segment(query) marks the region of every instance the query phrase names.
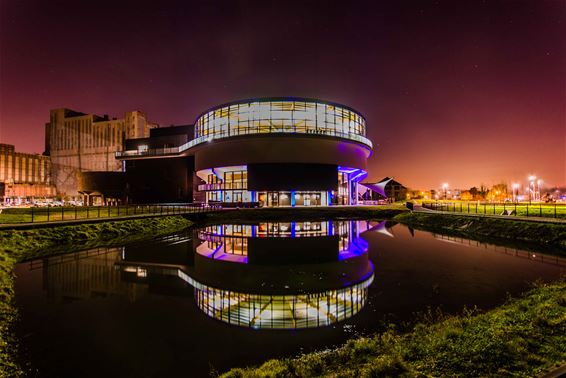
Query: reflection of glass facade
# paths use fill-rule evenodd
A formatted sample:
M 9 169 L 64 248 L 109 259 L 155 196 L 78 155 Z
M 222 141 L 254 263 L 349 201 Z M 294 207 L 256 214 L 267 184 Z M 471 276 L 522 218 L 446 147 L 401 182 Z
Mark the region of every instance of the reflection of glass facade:
M 197 119 L 195 126 L 195 139 L 202 138 L 209 140 L 234 136 L 255 134 L 276 133 L 296 133 L 326 135 L 349 139 L 364 143 L 371 148 L 371 143 L 366 137 L 366 121 L 359 113 L 342 106 L 315 101 L 290 99 L 288 100 L 256 100 L 226 105 L 206 112 Z
M 352 221 L 304 221 L 302 222 L 262 222 L 253 225 L 233 224 L 224 224 L 205 227 L 197 233 L 200 242 L 195 251 L 200 255 L 212 259 L 230 262 L 248 263 L 249 238 L 298 238 L 307 237 L 338 236 L 338 259 L 342 260 L 361 255 L 367 251 L 367 242 L 360 237 L 356 222 Z
M 325 326 L 350 318 L 364 307 L 368 294 L 368 288 L 373 280 L 373 275 L 361 282 L 354 285 L 336 290 L 330 290 L 318 293 L 313 293 L 293 295 L 269 295 L 241 293 L 209 287 L 198 283 L 186 276 L 195 288 L 195 296 L 198 307 L 209 316 L 230 324 L 252 328 L 273 329 L 287 329 L 310 328 Z

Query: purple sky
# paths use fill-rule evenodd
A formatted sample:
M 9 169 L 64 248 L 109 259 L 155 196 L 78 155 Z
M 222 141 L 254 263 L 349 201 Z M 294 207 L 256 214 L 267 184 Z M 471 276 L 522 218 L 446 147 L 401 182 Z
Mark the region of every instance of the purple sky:
M 81 111 L 121 117 L 125 111 L 137 109 L 145 111 L 150 120 L 162 125 L 191 123 L 201 111 L 220 103 L 244 98 L 274 96 L 298 96 L 319 98 L 346 104 L 362 112 L 367 118 L 369 136 L 376 147 L 369 164 L 370 180 L 390 176 L 413 188 L 437 188 L 444 182 L 460 188 L 500 182 L 525 182 L 528 174 L 537 174 L 548 185 L 566 185 L 566 60 L 566 1 L 481 1 L 299 2 L 226 1 L 178 2 L 58 1 L 1 1 L 0 23 L 0 142 L 14 144 L 19 152 L 43 152 L 44 128 L 51 108 L 66 107 Z

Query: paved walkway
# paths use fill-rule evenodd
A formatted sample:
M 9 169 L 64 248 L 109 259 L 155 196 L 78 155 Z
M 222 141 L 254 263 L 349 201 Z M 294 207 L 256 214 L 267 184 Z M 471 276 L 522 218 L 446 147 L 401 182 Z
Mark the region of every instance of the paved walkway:
M 496 215 L 490 214 L 479 214 L 463 212 L 452 212 L 433 210 L 423 207 L 419 205 L 414 205 L 414 211 L 417 212 L 448 215 L 455 216 L 464 216 L 484 218 L 492 218 L 510 220 L 517 220 L 533 222 L 545 223 L 549 223 L 566 224 L 566 219 L 560 218 L 537 217 L 515 216 Z

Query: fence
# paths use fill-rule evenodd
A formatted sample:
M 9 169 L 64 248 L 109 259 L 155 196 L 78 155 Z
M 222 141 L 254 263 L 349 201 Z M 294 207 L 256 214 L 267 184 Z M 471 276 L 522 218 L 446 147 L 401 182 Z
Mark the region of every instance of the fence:
M 202 204 L 152 204 L 148 205 L 101 206 L 51 207 L 40 207 L 3 209 L 0 215 L 0 223 L 29 223 L 100 218 L 108 218 L 138 215 L 176 215 L 198 213 L 202 213 L 220 210 L 218 206 Z
M 532 204 L 526 203 L 516 203 L 506 202 L 508 203 L 466 202 L 423 202 L 422 205 L 425 208 L 438 211 L 469 213 L 473 214 L 496 215 L 536 217 L 559 218 L 566 219 L 566 204 L 548 203 L 536 203 Z

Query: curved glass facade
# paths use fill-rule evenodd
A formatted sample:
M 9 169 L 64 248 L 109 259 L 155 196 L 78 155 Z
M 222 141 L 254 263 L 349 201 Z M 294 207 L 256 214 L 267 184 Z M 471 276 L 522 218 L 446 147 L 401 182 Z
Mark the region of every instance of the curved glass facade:
M 336 290 L 330 290 L 320 293 L 314 293 L 294 295 L 267 295 L 239 293 L 227 290 L 218 289 L 202 285 L 195 286 L 195 297 L 198 307 L 209 316 L 230 324 L 253 328 L 284 329 L 309 328 L 326 326 L 352 317 L 363 308 L 367 299 L 368 289 L 374 279 L 372 274 L 368 279 L 352 286 Z
M 230 104 L 213 109 L 200 116 L 195 123 L 195 140 L 210 140 L 242 135 L 276 133 L 293 133 L 331 136 L 353 140 L 364 144 L 372 148 L 371 141 L 366 138 L 366 121 L 362 116 L 351 109 L 334 104 L 329 104 L 312 100 L 283 99 L 279 100 L 252 100 L 245 102 Z
M 209 316 L 229 324 L 252 328 L 269 329 L 289 329 L 312 328 L 326 326 L 350 318 L 361 310 L 367 301 L 368 289 L 373 280 L 373 273 L 367 279 L 348 287 L 316 293 L 309 293 L 293 295 L 270 295 L 243 293 L 210 287 L 197 282 L 186 276 L 182 278 L 188 281 L 195 289 L 195 298 L 198 307 Z

